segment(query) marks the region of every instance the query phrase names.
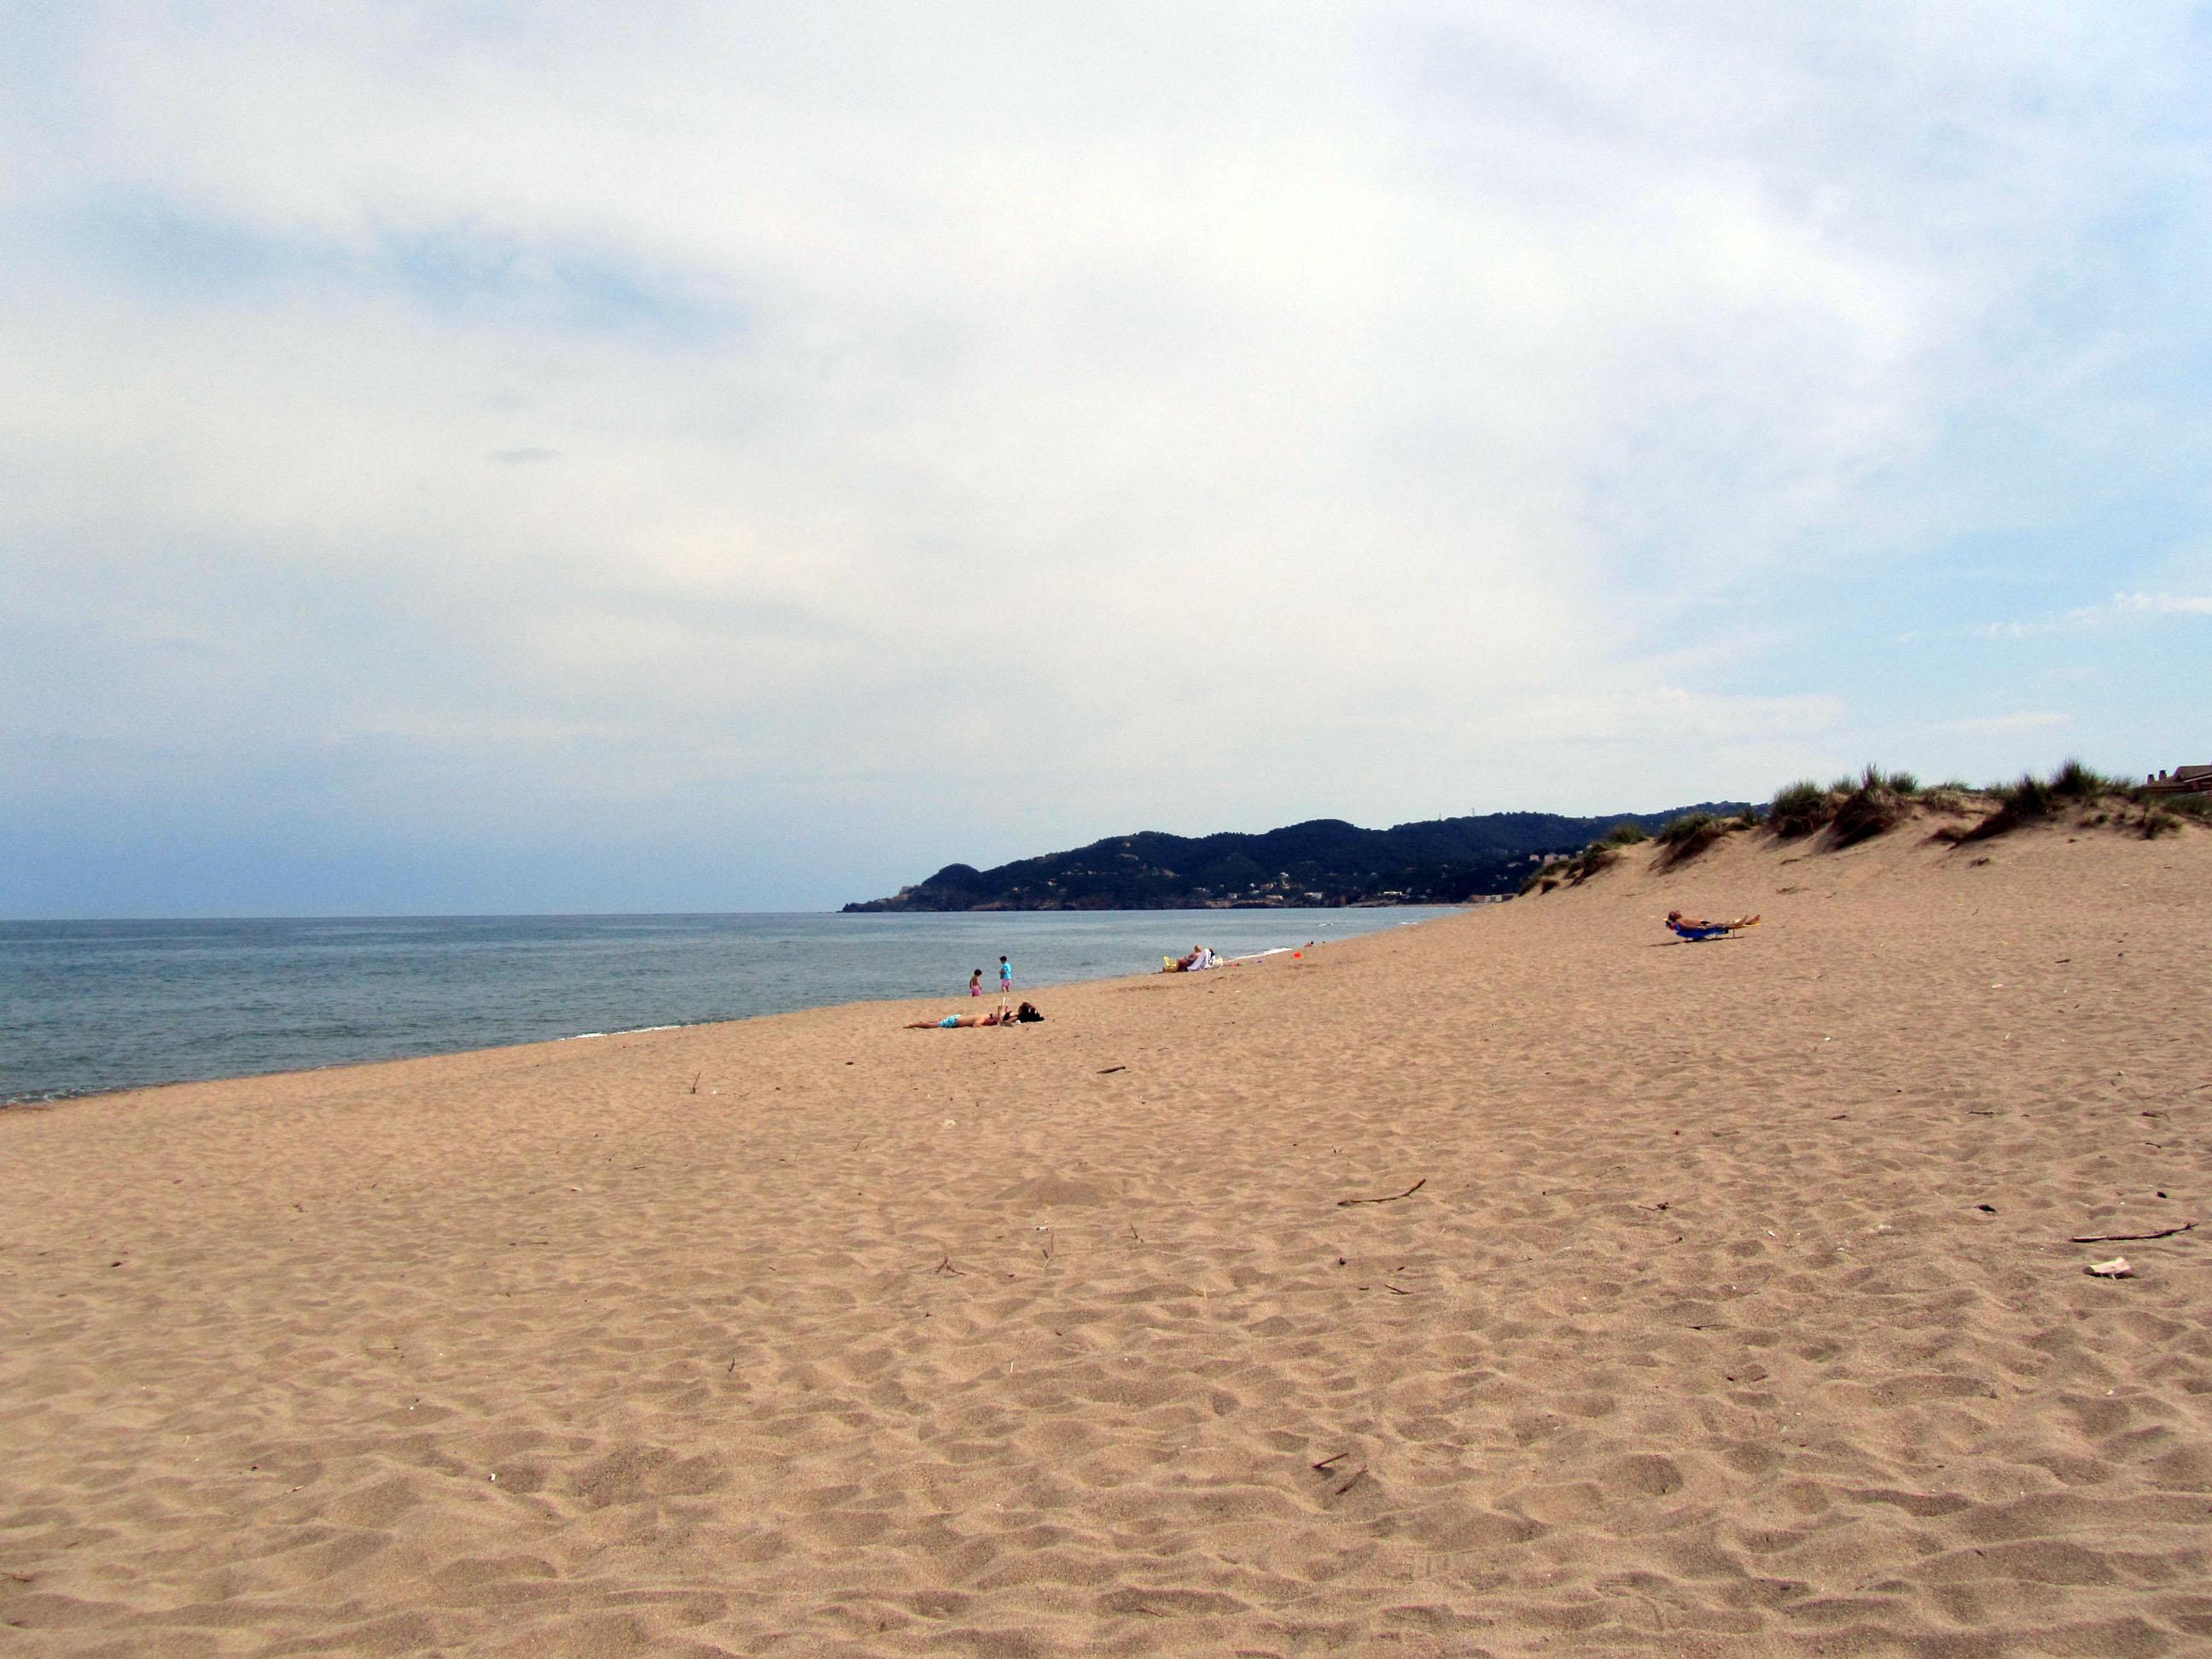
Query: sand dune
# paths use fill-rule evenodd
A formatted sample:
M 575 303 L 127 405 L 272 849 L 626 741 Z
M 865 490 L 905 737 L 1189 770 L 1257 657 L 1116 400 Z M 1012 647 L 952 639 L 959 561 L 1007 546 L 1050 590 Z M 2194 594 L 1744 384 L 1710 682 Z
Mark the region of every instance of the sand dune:
M 1585 886 L 1250 968 L 1054 991 L 1040 1028 L 904 1032 L 922 1004 L 856 1006 L 732 1024 L 112 1097 L 0 1116 L 0 1655 L 1230 1654 L 2151 1655 L 2212 1652 L 2212 832 L 2149 842 L 2056 828 L 1947 850 L 1915 827 L 1841 854 L 1741 836 L 1672 874 L 1639 849 Z M 1668 906 L 1767 917 L 1740 939 L 1674 946 L 1657 926 Z M 2205 1220 L 2166 1240 L 2081 1246 L 2069 1235 L 2144 1232 Z M 2124 1252 L 2136 1275 L 2108 1282 L 2084 1267 Z

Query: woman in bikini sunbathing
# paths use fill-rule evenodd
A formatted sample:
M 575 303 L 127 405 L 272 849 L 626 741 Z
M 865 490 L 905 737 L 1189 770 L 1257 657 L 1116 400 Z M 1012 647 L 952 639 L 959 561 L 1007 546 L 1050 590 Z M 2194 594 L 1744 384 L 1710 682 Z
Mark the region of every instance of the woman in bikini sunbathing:
M 991 1013 L 947 1016 L 943 1018 L 908 1023 L 904 1029 L 916 1030 L 998 1026 L 1016 1023 L 1016 1014 L 1002 1006 Z

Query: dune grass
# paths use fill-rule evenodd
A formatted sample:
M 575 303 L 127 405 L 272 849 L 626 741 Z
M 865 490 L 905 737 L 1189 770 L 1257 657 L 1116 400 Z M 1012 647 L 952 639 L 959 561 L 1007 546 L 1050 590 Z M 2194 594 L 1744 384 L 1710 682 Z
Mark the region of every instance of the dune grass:
M 2152 836 L 2172 833 L 2182 818 L 2212 822 L 2212 796 L 2162 796 L 2148 793 L 2142 786 L 2096 770 L 2077 758 L 2069 758 L 2048 778 L 2027 772 L 2013 781 L 1978 789 L 1955 778 L 1924 787 L 1913 773 L 1869 766 L 1857 776 L 1843 778 L 1825 787 L 1810 779 L 1799 780 L 1777 793 L 1766 813 L 1766 825 L 1784 840 L 1826 831 L 1836 847 L 1847 847 L 1898 828 L 1920 807 L 1941 815 L 1979 814 L 1978 821 L 1962 827 L 1947 826 L 1936 830 L 1936 838 L 1955 842 L 1987 840 L 2069 814 L 2085 824 L 2124 823 Z M 2178 821 L 2146 828 L 2151 815 L 2170 814 Z M 2140 815 L 2126 812 L 2129 805 L 2142 808 Z
M 1688 813 L 1668 822 L 1655 837 L 1660 848 L 1658 862 L 1661 868 L 1674 868 L 1696 858 L 1729 833 L 1729 823 L 1711 812 Z
M 2068 758 L 2044 787 L 2053 799 L 2092 800 L 2112 795 L 2128 795 L 2140 787 L 2124 780 L 2093 771 L 2076 758 Z
M 1920 811 L 1945 816 L 1979 815 L 1972 823 L 1938 827 L 1931 838 L 1959 844 L 1988 840 L 2067 814 L 2075 824 L 2135 830 L 2148 840 L 2177 833 L 2191 822 L 2212 824 L 2212 794 L 2159 795 L 2070 757 L 2046 779 L 2027 772 L 2011 782 L 1978 788 L 1954 777 L 1924 787 L 1914 773 L 1872 765 L 1826 786 L 1805 777 L 1778 789 L 1762 814 L 1757 808 L 1723 819 L 1710 812 L 1690 812 L 1667 823 L 1655 835 L 1625 821 L 1574 855 L 1551 860 L 1531 875 L 1522 892 L 1543 892 L 1582 884 L 1618 861 L 1621 848 L 1649 842 L 1656 846 L 1653 867 L 1662 872 L 1691 861 L 1729 833 L 1763 827 L 1784 841 L 1826 832 L 1827 842 L 1838 850 L 1896 830 Z
M 1986 793 L 1998 802 L 1996 810 L 1970 828 L 1956 832 L 1939 832 L 1945 838 L 1965 843 L 1990 840 L 2051 818 L 2055 798 L 2048 783 L 2032 774 L 2024 774 L 2010 785 L 1993 785 Z
M 2163 800 L 2160 809 L 2182 817 L 2212 823 L 2212 793 L 2199 793 L 2169 796 Z
M 1849 846 L 1893 829 L 1910 815 L 1911 805 L 1923 793 L 1916 775 L 1904 771 L 1886 772 L 1871 763 L 1858 775 L 1842 777 L 1825 789 L 1810 779 L 1801 780 L 1776 793 L 1765 821 L 1778 837 L 1789 839 L 1831 830 L 1838 846 Z
M 1885 774 L 1870 763 L 1850 792 L 1836 803 L 1831 826 L 1838 846 L 1851 846 L 1893 830 L 1911 815 L 1912 799 L 1919 793 L 1917 780 L 1908 772 Z
M 1620 860 L 1617 846 L 1601 839 L 1573 854 L 1548 861 L 1538 868 L 1521 890 L 1524 893 L 1547 893 L 1560 886 L 1577 886 Z
M 1826 791 L 1811 779 L 1802 779 L 1779 789 L 1771 799 L 1765 816 L 1766 823 L 1779 837 L 1792 838 L 1810 834 L 1825 826 L 1831 815 Z
M 1938 830 L 1937 838 L 1960 842 L 1984 841 L 2069 814 L 2075 823 L 2093 827 L 2134 828 L 2147 839 L 2176 832 L 2186 818 L 2212 822 L 2212 796 L 2155 795 L 2136 783 L 2095 770 L 2071 757 L 2047 779 L 2027 773 L 2010 784 L 1993 786 L 1983 793 L 1996 801 L 1996 810 L 1966 830 Z M 2132 805 L 2142 810 L 2131 817 L 2127 809 Z

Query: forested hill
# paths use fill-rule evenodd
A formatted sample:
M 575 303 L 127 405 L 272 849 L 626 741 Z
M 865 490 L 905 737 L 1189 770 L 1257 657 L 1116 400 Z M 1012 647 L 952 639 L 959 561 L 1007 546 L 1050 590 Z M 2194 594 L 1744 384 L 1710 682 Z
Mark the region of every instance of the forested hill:
M 1581 817 L 1523 812 L 1462 817 L 1368 830 L 1339 820 L 1317 820 L 1259 834 L 1222 833 L 1194 839 L 1152 831 L 1109 838 L 1081 848 L 1024 860 L 985 871 L 957 862 L 889 898 L 846 904 L 848 912 L 1173 908 L 1452 902 L 1519 890 L 1534 857 L 1578 849 L 1618 823 L 1632 823 L 1651 830 L 1686 812 L 1727 814 L 1746 810 L 1746 803 L 1709 802 L 1663 812 Z

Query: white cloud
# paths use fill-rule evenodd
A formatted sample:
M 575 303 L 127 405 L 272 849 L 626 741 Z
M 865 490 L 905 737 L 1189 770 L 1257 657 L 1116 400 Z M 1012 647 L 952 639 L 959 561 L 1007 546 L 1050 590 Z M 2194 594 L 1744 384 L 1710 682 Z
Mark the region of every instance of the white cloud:
M 1944 637 L 1966 637 L 2015 641 L 2038 638 L 2107 624 L 2124 617 L 2212 615 L 2212 597 L 2123 591 L 2104 604 L 2075 607 L 2049 617 L 2033 620 L 1990 622 L 1939 630 L 1910 630 L 1896 635 L 1896 642 L 1907 645 Z
M 2110 202 L 2108 178 L 2174 86 L 2179 8 L 1851 6 L 1754 16 L 1715 6 L 1042 8 L 416 7 L 101 7 L 60 15 L 19 73 L 0 173 L 0 521 L 15 631 L 6 729 L 20 742 L 75 742 L 82 785 L 125 797 L 156 771 L 428 835 L 447 823 L 557 828 L 566 809 L 696 836 L 739 810 L 805 828 L 856 813 L 1006 855 L 1142 820 L 1196 829 L 1325 812 L 1405 818 L 1465 806 L 1472 777 L 1536 805 L 1650 797 L 1725 764 L 1772 766 L 1850 719 L 1841 690 L 1735 684 L 1728 650 L 1682 651 L 1703 606 L 1759 572 L 1787 574 L 1861 490 L 2001 379 L 1987 340 Z
M 2113 601 L 2113 608 L 2120 612 L 2164 615 L 2212 615 L 2212 595 L 2185 595 L 2136 592 L 2117 594 Z

